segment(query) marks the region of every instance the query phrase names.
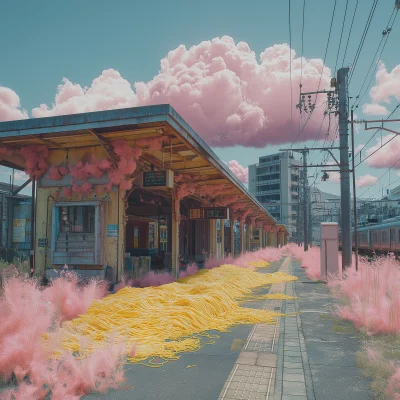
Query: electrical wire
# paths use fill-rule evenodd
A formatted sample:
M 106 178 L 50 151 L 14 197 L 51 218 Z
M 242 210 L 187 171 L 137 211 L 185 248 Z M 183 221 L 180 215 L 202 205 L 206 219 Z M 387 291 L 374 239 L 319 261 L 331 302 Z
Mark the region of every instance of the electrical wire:
M 399 11 L 394 8 L 385 29 L 382 33 L 382 37 L 371 63 L 362 85 L 360 90 L 352 107 L 353 108 L 358 108 L 361 102 L 368 90 L 375 75 L 375 73 L 379 65 L 378 61 L 381 60 L 382 54 L 386 46 L 389 37 L 394 25 L 398 12 Z M 375 61 L 375 67 L 369 81 L 367 86 L 362 95 L 361 94 L 363 88 L 368 77 L 370 71 L 374 63 Z M 376 56 L 378 52 L 383 41 L 384 41 L 383 46 L 377 59 L 376 60 Z M 392 21 L 393 14 L 394 16 L 393 21 Z M 356 104 L 357 101 L 357 106 Z
M 358 197 L 362 197 L 372 186 L 376 184 L 392 169 L 398 164 L 400 163 L 400 157 L 399 159 L 393 163 L 391 167 L 382 174 L 378 179 L 378 180 L 371 185 L 368 186 L 367 190 L 366 190 Z
M 327 54 L 329 46 L 332 29 L 335 13 L 336 8 L 337 0 L 335 0 L 332 16 L 330 26 L 327 43 L 324 56 L 323 63 L 319 80 L 317 91 L 318 93 L 321 84 L 322 76 L 324 71 Z M 293 145 L 294 145 L 304 130 L 311 117 L 312 113 L 310 109 L 310 113 L 307 119 L 302 128 L 299 132 L 297 136 L 290 146 L 291 149 Z M 315 99 L 313 108 L 315 108 L 318 96 L 317 92 Z
M 379 148 L 365 158 L 361 161 L 354 167 L 356 167 L 365 161 L 374 154 L 387 144 L 393 140 L 396 136 L 396 135 L 384 144 Z M 376 135 L 376 134 L 382 130 L 381 128 L 380 128 L 375 131 L 375 132 L 367 142 L 359 151 L 354 157 L 357 157 L 368 144 Z M 387 121 L 400 107 L 400 102 L 393 110 L 390 114 L 386 119 Z
M 359 0 L 357 0 L 356 3 L 353 15 L 352 20 L 350 27 L 349 33 L 345 49 L 342 61 L 342 65 L 344 65 L 345 58 L 347 53 L 348 46 L 350 39 L 354 22 L 355 17 L 358 5 Z
M 356 55 L 353 62 L 351 71 L 348 80 L 348 84 L 350 84 L 352 78 L 358 62 L 367 34 L 373 17 L 376 9 L 377 4 L 379 0 L 374 0 L 371 9 L 361 38 L 360 43 L 357 50 Z
M 289 32 L 289 51 L 290 77 L 290 121 L 291 137 L 293 134 L 293 100 L 292 79 L 292 44 L 291 23 L 291 0 L 289 0 L 288 5 L 289 3 L 288 12 Z
M 346 19 L 348 4 L 348 0 L 346 0 L 345 12 L 344 13 L 343 21 L 342 25 L 341 32 L 338 49 L 335 65 L 334 72 L 334 76 L 336 76 L 337 66 L 340 50 L 342 39 L 344 28 L 345 23 Z

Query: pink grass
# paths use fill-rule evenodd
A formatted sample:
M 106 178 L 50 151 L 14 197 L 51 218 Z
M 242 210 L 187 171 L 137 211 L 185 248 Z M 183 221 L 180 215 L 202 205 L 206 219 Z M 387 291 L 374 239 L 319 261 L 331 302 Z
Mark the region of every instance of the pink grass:
M 349 304 L 339 308 L 338 315 L 343 318 L 353 322 L 356 327 L 363 329 L 369 334 L 388 333 L 400 334 L 400 292 L 398 289 L 400 285 L 400 263 L 391 255 L 384 257 L 379 257 L 371 262 L 361 258 L 359 262 L 359 270 L 356 272 L 354 267 L 349 268 L 346 272 L 344 279 L 331 280 L 329 284 L 335 296 L 345 296 L 348 300 Z
M 243 253 L 235 258 L 230 255 L 226 256 L 221 259 L 215 258 L 208 258 L 205 263 L 205 268 L 210 269 L 218 267 L 224 264 L 231 264 L 237 266 L 249 268 L 254 268 L 250 266 L 249 267 L 249 263 L 254 262 L 261 260 L 268 262 L 279 260 L 282 256 L 286 248 L 276 248 L 268 247 L 256 251 Z
M 74 357 L 71 352 L 66 352 L 59 361 L 50 360 L 50 356 L 58 346 L 57 334 L 45 347 L 42 336 L 44 333 L 52 331 L 63 321 L 73 318 L 80 314 L 85 313 L 93 300 L 103 297 L 106 293 L 106 283 L 102 281 L 91 281 L 86 285 L 78 285 L 78 277 L 67 271 L 59 278 L 52 281 L 50 286 L 42 290 L 36 280 L 19 273 L 13 267 L 2 271 L 0 293 L 0 378 L 8 381 L 13 375 L 19 384 L 17 389 L 2 393 L 1 398 L 8 399 L 45 399 L 50 393 L 53 400 L 70 399 L 78 399 L 84 394 L 94 391 L 103 392 L 109 388 L 116 388 L 123 380 L 123 366 L 125 351 L 124 344 L 114 344 L 111 340 L 104 348 L 97 350 L 91 355 L 81 360 Z M 133 347 L 129 354 L 135 354 Z

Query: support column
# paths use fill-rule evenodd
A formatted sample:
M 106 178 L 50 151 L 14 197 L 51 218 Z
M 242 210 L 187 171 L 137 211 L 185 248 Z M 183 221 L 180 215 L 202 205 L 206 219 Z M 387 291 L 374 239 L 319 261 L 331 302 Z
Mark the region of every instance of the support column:
M 251 250 L 251 246 L 252 232 L 253 228 L 252 224 L 248 224 L 250 225 L 247 225 L 247 251 L 249 251 Z
M 232 217 L 232 219 L 230 219 L 230 254 L 233 258 L 235 255 L 235 239 L 234 235 L 235 231 L 235 221 Z
M 264 247 L 263 244 L 263 229 L 261 226 L 259 229 L 259 243 L 260 249 Z
M 216 220 L 209 220 L 209 227 L 210 253 L 210 257 L 217 257 L 217 239 L 216 224 Z
M 240 253 L 244 253 L 245 251 L 245 244 L 246 244 L 244 228 L 244 222 L 241 222 L 240 220 Z
M 178 278 L 179 272 L 179 236 L 180 214 L 180 200 L 176 198 L 174 191 L 172 194 L 172 219 L 171 217 L 172 222 L 171 227 L 172 227 L 171 242 L 172 269 L 172 273 L 173 277 Z
M 224 258 L 225 256 L 225 219 L 221 219 L 220 222 L 220 228 L 221 246 L 221 258 Z
M 337 71 L 337 76 L 339 103 L 339 127 L 340 149 L 340 171 L 341 193 L 341 225 L 342 247 L 342 266 L 344 270 L 352 264 L 352 250 L 351 227 L 351 207 L 350 184 L 349 151 L 348 136 L 348 76 L 349 68 L 342 68 Z

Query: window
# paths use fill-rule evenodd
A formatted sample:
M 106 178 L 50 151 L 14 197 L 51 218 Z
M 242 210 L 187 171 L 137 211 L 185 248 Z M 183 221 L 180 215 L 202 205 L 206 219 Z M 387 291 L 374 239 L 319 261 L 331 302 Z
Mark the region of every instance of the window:
M 382 234 L 382 242 L 387 242 L 387 232 L 383 231 Z
M 53 206 L 53 225 L 51 243 L 51 257 L 53 265 L 62 265 L 66 264 L 71 266 L 78 265 L 102 265 L 100 238 L 100 207 L 98 202 L 83 202 L 81 203 L 58 203 Z M 107 226 L 107 235 L 115 238 L 118 233 L 118 226 L 112 225 Z
M 90 234 L 94 234 L 95 206 L 60 206 L 58 215 L 59 221 L 59 233 L 66 234 L 81 233 Z

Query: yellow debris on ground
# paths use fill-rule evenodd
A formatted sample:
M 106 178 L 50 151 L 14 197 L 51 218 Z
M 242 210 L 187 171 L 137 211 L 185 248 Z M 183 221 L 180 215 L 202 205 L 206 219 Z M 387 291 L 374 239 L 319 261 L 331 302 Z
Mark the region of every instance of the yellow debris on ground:
M 269 267 L 270 265 L 269 263 L 263 260 L 259 260 L 257 261 L 253 261 L 248 263 L 248 265 L 254 267 L 258 268 L 262 268 Z
M 128 357 L 128 361 L 137 362 L 147 361 L 147 365 L 161 366 L 163 363 L 154 363 L 154 356 L 164 360 L 177 360 L 180 353 L 199 350 L 204 344 L 206 338 L 210 344 L 219 336 L 206 333 L 212 330 L 226 332 L 235 325 L 265 323 L 274 325 L 281 314 L 265 310 L 241 307 L 238 301 L 252 293 L 252 289 L 275 283 L 293 281 L 298 279 L 283 272 L 264 274 L 252 270 L 231 265 L 223 265 L 215 269 L 198 271 L 195 275 L 185 278 L 173 283 L 157 287 L 137 288 L 126 287 L 113 294 L 92 303 L 86 314 L 64 324 L 57 333 L 61 339 L 61 350 L 70 350 L 86 354 L 90 353 L 94 348 L 103 346 L 105 341 L 112 335 L 126 342 L 128 353 L 133 344 L 138 344 L 134 359 Z

